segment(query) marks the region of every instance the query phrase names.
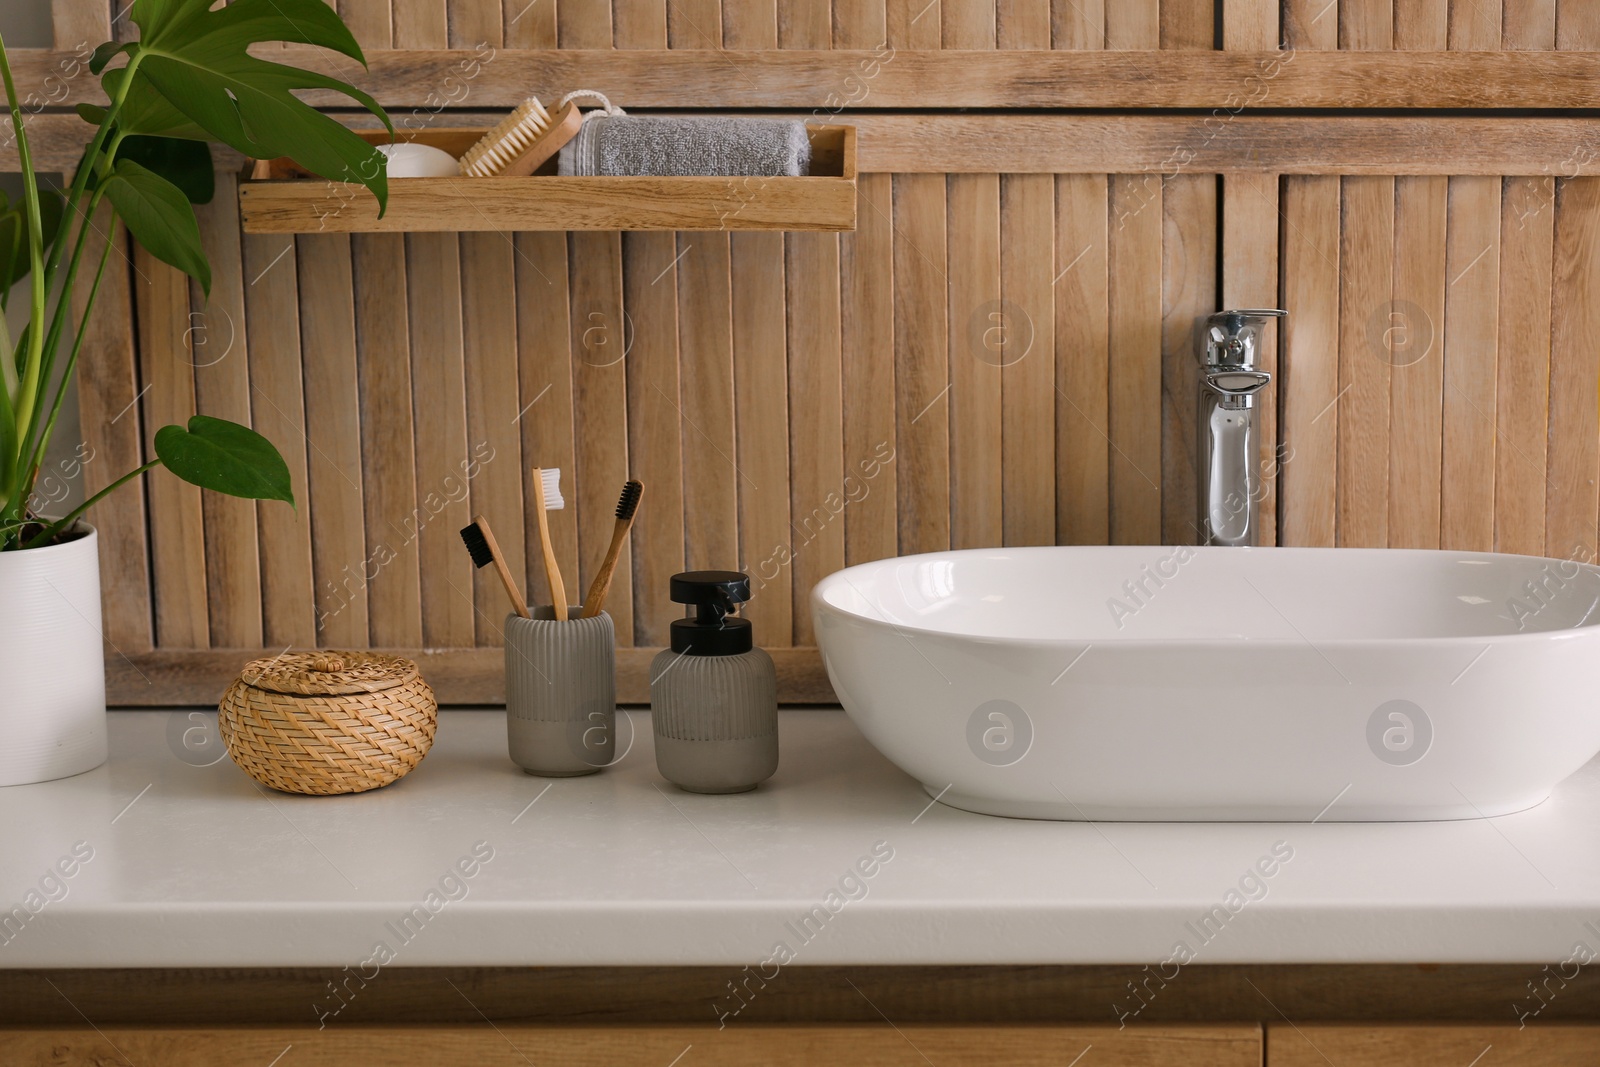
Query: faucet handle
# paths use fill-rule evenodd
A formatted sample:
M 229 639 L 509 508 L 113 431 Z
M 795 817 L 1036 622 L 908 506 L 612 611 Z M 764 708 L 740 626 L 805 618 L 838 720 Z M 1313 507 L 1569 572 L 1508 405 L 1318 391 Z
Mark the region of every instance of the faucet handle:
M 1228 400 L 1234 400 L 1252 396 L 1270 383 L 1272 379 L 1271 373 L 1258 370 L 1220 367 L 1204 372 L 1202 379 L 1203 383 L 1207 388 Z
M 1206 365 L 1251 368 L 1256 365 L 1259 329 L 1272 319 L 1286 317 L 1287 312 L 1279 309 L 1237 309 L 1216 312 L 1207 317 L 1207 328 L 1204 335 L 1201 362 Z

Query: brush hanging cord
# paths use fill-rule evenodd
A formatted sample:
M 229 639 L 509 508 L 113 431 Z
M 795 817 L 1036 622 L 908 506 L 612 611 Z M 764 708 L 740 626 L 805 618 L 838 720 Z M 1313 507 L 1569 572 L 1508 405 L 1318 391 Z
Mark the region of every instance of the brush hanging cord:
M 597 91 L 580 89 L 568 93 L 559 100 L 557 110 L 571 102 L 583 98 L 588 98 L 593 101 L 599 101 L 599 106 L 595 109 L 583 113 L 582 120 L 586 123 L 592 118 L 604 115 L 610 117 L 622 116 L 627 113 L 620 107 L 612 104 L 610 100 L 603 94 Z

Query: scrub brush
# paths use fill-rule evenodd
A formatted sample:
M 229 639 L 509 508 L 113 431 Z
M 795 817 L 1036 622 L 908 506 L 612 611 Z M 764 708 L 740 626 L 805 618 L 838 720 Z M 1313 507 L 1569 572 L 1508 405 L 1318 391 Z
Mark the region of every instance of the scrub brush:
M 547 579 L 552 599 L 552 607 L 556 621 L 568 621 L 569 615 L 565 588 L 552 545 L 546 511 L 563 509 L 565 503 L 560 492 L 560 468 L 534 468 L 532 484 L 538 529 Z
M 460 160 L 460 173 L 467 177 L 527 176 L 553 156 L 576 135 L 582 124 L 582 115 L 573 103 L 563 103 L 552 117 L 536 97 L 530 97 L 470 147 Z
M 639 481 L 631 480 L 625 483 L 615 513 L 616 519 L 613 536 L 607 554 L 589 589 L 580 618 L 591 618 L 600 614 L 624 543 L 629 533 L 642 492 L 643 486 Z

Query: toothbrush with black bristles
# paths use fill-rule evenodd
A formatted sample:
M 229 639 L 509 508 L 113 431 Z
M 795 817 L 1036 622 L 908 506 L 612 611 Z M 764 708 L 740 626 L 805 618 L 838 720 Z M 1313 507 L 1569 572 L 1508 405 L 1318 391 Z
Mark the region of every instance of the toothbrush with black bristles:
M 530 618 L 530 614 L 523 596 L 518 588 L 494 538 L 487 519 L 481 515 L 474 517 L 473 523 L 462 529 L 460 533 L 475 567 L 480 569 L 493 562 L 516 614 L 523 618 Z
M 636 480 L 628 480 L 623 488 L 615 514 L 616 518 L 613 535 L 608 551 L 584 601 L 581 618 L 596 617 L 602 610 L 622 548 L 628 536 L 643 489 L 642 483 Z

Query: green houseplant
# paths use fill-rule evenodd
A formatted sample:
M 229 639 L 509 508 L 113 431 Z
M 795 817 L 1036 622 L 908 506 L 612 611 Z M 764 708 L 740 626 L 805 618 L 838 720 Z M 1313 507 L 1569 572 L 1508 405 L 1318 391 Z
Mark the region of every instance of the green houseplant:
M 94 129 L 64 193 L 42 192 L 33 169 L 23 107 L 2 39 L 0 64 L 24 186 L 20 203 L 0 207 L 0 302 L 26 284 L 29 317 L 14 339 L 0 321 L 0 670 L 19 684 L 13 711 L 0 710 L 0 785 L 58 777 L 93 767 L 104 760 L 104 690 L 95 534 L 78 520 L 100 499 L 157 466 L 203 488 L 252 499 L 294 502 L 287 466 L 275 446 L 246 426 L 205 416 L 156 430 L 153 457 L 63 516 L 39 514 L 33 492 L 85 338 L 87 323 L 116 241 L 107 238 L 97 255 L 85 255 L 103 203 L 151 255 L 185 272 L 209 293 L 210 274 L 192 205 L 209 198 L 213 181 L 209 142 L 218 141 L 258 160 L 285 156 L 322 178 L 364 184 L 383 206 L 386 195 L 384 160 L 376 148 L 294 96 L 297 90 L 333 90 L 351 97 L 393 127 L 374 99 L 338 79 L 250 55 L 251 45 L 274 42 L 319 46 L 365 63 L 354 37 L 324 0 L 238 0 L 217 8 L 214 0 L 136 0 L 129 15 L 140 31 L 137 42 L 107 42 L 94 51 L 88 70 L 99 77 L 108 103 L 77 108 Z M 81 662 L 91 644 L 98 671 Z M 144 358 L 178 358 L 178 353 L 150 352 Z M 92 643 L 82 637 L 85 620 L 92 625 Z M 73 291 L 88 285 L 75 307 Z

